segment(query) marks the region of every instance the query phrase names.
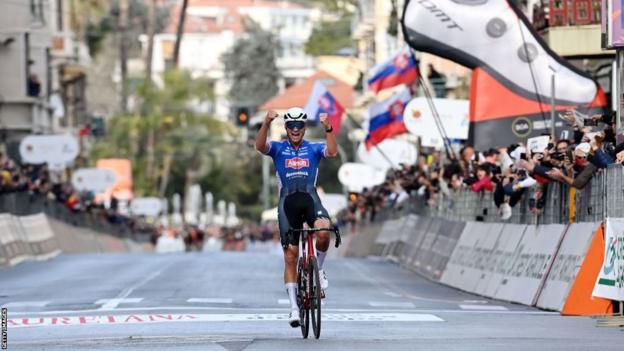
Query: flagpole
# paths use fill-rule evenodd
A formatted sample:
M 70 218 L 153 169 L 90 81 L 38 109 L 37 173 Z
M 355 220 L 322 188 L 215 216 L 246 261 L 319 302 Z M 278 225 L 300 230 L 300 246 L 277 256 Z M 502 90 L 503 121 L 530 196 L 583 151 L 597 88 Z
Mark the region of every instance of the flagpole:
M 390 165 L 392 169 L 395 166 L 389 157 L 380 149 L 376 143 L 374 146 L 375 148 Z M 355 120 L 351 114 L 345 111 L 345 114 L 349 120 L 361 129 L 363 129 L 361 124 L 356 120 Z
M 438 112 L 433 101 L 433 98 L 430 91 L 424 81 L 421 73 L 418 69 L 418 80 L 423 88 L 423 92 L 425 93 L 426 99 L 429 105 L 433 115 L 434 120 L 439 131 L 443 139 L 444 146 L 445 150 L 448 155 L 452 156 L 453 159 L 457 159 L 455 153 L 450 144 L 449 138 L 443 125 Z

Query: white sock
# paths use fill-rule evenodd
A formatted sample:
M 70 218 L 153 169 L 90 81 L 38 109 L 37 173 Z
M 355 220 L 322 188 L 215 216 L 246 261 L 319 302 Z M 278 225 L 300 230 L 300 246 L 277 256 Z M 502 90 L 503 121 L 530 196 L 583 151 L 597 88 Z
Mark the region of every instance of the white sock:
M 317 249 L 317 260 L 319 268 L 319 270 L 323 269 L 323 264 L 327 253 L 326 251 L 324 252 Z
M 297 292 L 298 288 L 297 283 L 286 283 L 285 285 L 289 298 L 292 310 L 297 310 L 299 309 L 297 303 Z

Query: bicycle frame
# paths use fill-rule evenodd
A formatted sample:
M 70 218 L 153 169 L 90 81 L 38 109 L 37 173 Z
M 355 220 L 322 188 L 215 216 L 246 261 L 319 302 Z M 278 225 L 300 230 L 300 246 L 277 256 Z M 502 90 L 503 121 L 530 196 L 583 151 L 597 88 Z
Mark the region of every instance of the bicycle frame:
M 309 258 L 315 256 L 314 249 L 314 233 L 319 232 L 323 232 L 325 231 L 334 233 L 336 237 L 335 243 L 335 247 L 338 248 L 341 243 L 341 238 L 340 233 L 338 227 L 331 228 L 320 228 L 298 229 L 290 229 L 290 235 L 299 233 L 302 237 L 301 239 L 302 245 L 308 244 L 306 249 L 305 247 L 305 253 L 300 253 L 304 258 L 304 267 L 307 268 L 309 262 Z
M 336 236 L 335 247 L 339 246 L 341 242 L 340 234 L 337 227 L 332 228 L 289 229 L 289 235 L 300 234 L 302 248 L 299 252 L 299 259 L 297 271 L 297 280 L 300 289 L 299 293 L 298 302 L 300 309 L 301 330 L 304 338 L 308 338 L 309 322 L 311 318 L 315 337 L 318 339 L 320 335 L 321 325 L 321 300 L 324 296 L 324 292 L 320 290 L 318 265 L 315 258 L 314 237 L 314 233 L 322 231 L 334 232 Z

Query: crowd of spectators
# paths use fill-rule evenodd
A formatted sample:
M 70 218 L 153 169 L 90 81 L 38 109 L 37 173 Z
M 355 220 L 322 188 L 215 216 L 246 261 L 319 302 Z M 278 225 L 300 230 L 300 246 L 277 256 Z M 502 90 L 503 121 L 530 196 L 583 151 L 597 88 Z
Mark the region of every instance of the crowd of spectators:
M 100 201 L 95 201 L 95 196 L 92 192 L 76 190 L 67 179 L 66 174 L 49 171 L 47 165 L 21 165 L 6 157 L 0 152 L 0 195 L 15 193 L 29 194 L 29 198 L 37 198 L 44 199 L 46 203 L 54 202 L 65 208 L 63 212 L 75 215 L 86 214 L 92 219 L 104 221 L 115 226 L 126 226 L 133 232 L 142 232 L 148 234 L 151 242 L 155 245 L 161 237 L 179 241 L 185 251 L 203 251 L 205 244 L 218 246 L 220 250 L 233 251 L 244 251 L 247 243 L 265 243 L 279 240 L 277 225 L 273 222 L 264 224 L 248 223 L 229 228 L 212 225 L 201 228 L 197 225 L 185 224 L 179 226 L 161 225 L 149 223 L 143 218 L 122 215 L 119 210 L 120 202 L 113 197 L 107 205 Z M 10 210 L 4 208 L 0 205 L 0 212 Z
M 613 114 L 586 116 L 571 109 L 559 117 L 572 127 L 573 133 L 568 137 L 566 131 L 557 139 L 547 134 L 548 143 L 541 148 L 521 143 L 513 144 L 506 147 L 478 151 L 464 144 L 458 151 L 457 156 L 449 155 L 445 159 L 438 150 L 427 154 L 421 153 L 416 164 L 412 165 L 403 164 L 401 169 L 389 171 L 386 180 L 379 185 L 350 196 L 347 211 L 343 212 L 341 221 L 356 224 L 360 219 L 374 220 L 378 213 L 386 209 L 400 209 L 410 198 L 424 206 L 434 205 L 442 197 L 458 191 L 491 192 L 500 218 L 507 221 L 512 215 L 512 208 L 526 196 L 530 196 L 528 203 L 530 212 L 539 215 L 544 208 L 546 189 L 550 183 L 559 182 L 581 190 L 597 171 L 615 163 L 624 163 L 624 142 L 616 137 Z
M 152 243 L 156 246 L 159 240 L 171 241 L 172 240 L 177 240 L 182 243 L 185 251 L 208 251 L 212 250 L 225 251 L 244 251 L 248 249 L 247 245 L 253 245 L 257 243 L 279 243 L 279 231 L 276 223 L 270 222 L 261 224 L 251 222 L 232 227 L 223 227 L 215 225 L 208 225 L 203 228 L 196 225 L 186 224 L 179 226 L 170 226 L 158 225 L 156 231 L 151 238 Z
M 105 207 L 103 202 L 96 202 L 94 193 L 86 191 L 80 192 L 73 187 L 64 172 L 51 172 L 45 164 L 39 165 L 20 165 L 0 152 L 0 195 L 14 193 L 22 193 L 29 194 L 31 199 L 41 198 L 46 201 L 60 204 L 73 214 L 78 215 L 79 213 L 88 214 L 90 219 L 104 222 L 117 226 L 124 226 L 134 232 L 139 231 L 143 232 L 153 230 L 150 225 L 139 218 L 132 218 L 121 214 L 118 207 L 119 201 L 113 197 L 110 202 L 108 207 Z

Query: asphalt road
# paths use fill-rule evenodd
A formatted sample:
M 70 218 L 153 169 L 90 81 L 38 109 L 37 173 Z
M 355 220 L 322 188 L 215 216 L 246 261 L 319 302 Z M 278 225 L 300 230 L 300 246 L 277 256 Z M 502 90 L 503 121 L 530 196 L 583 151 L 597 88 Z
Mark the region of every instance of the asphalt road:
M 282 259 L 276 254 L 211 252 L 186 254 L 103 254 L 63 255 L 47 262 L 27 262 L 11 268 L 0 269 L 0 304 L 8 309 L 8 350 L 15 350 L 245 350 L 518 350 L 624 350 L 624 330 L 598 327 L 594 318 L 563 317 L 558 314 L 482 298 L 430 282 L 389 262 L 376 259 L 328 259 L 326 265 L 330 286 L 323 308 L 324 317 L 321 339 L 303 340 L 299 329 L 291 329 L 284 319 L 289 308 L 282 282 Z

